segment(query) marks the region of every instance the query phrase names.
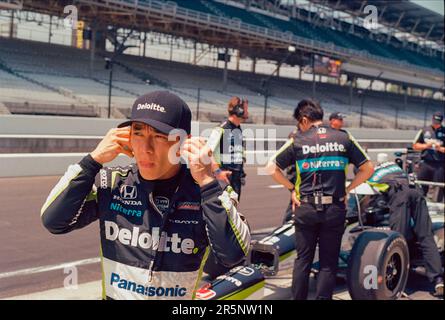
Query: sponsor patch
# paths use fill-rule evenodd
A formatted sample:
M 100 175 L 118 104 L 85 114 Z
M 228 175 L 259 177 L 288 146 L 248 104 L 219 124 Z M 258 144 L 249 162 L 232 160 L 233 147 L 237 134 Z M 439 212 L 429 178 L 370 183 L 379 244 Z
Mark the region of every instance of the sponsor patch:
M 187 293 L 187 289 L 178 285 L 174 287 L 166 287 L 158 286 L 160 287 L 150 286 L 145 286 L 121 277 L 118 273 L 111 273 L 110 284 L 111 286 L 115 286 L 120 289 L 131 291 L 143 295 L 151 297 L 184 297 Z
M 204 287 L 204 288 L 199 289 L 196 293 L 196 298 L 202 300 L 209 300 L 216 296 L 216 292 L 210 289 Z
M 201 205 L 200 202 L 178 202 L 177 207 L 178 210 L 192 210 L 196 211 L 201 209 Z
M 297 165 L 299 166 L 301 172 L 310 172 L 319 170 L 323 171 L 332 170 L 344 170 L 348 163 L 348 159 L 344 157 L 320 157 L 322 158 L 317 158 L 301 160 L 297 161 Z

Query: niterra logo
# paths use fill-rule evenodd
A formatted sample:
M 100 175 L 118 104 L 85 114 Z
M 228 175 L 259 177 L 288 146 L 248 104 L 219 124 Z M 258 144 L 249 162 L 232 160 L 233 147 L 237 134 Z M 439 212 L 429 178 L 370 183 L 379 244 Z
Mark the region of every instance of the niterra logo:
M 122 207 L 122 205 L 117 203 L 112 202 L 111 204 L 110 202 L 110 210 L 118 212 L 124 214 L 124 215 L 134 217 L 134 216 L 138 217 L 142 217 L 142 213 L 143 214 L 141 210 L 137 210 L 129 209 Z
M 166 112 L 164 107 L 161 106 L 157 104 L 153 103 L 147 104 L 149 103 L 144 103 L 146 104 L 138 104 L 137 109 L 138 110 L 151 110 L 158 111 L 164 113 Z
M 343 144 L 340 144 L 336 142 L 328 142 L 328 143 L 320 145 L 321 144 L 317 144 L 314 146 L 302 145 L 302 150 L 303 154 L 307 154 L 311 153 L 313 154 L 317 153 L 330 152 L 338 151 L 341 152 L 345 152 L 345 148 Z
M 151 297 L 175 297 L 179 296 L 182 297 L 186 295 L 187 289 L 183 287 L 181 288 L 177 285 L 174 287 L 164 288 L 166 287 L 161 287 L 145 286 L 123 278 L 121 278 L 119 274 L 113 273 L 111 275 L 110 283 L 112 286 L 116 284 L 118 288 L 138 293 L 139 294 Z
M 134 247 L 139 247 L 143 249 L 150 249 L 157 250 L 161 252 L 166 252 L 191 254 L 198 249 L 194 250 L 195 245 L 193 240 L 189 238 L 181 239 L 176 232 L 169 236 L 164 230 L 159 237 L 159 228 L 157 227 L 152 228 L 152 234 L 146 232 L 140 233 L 139 227 L 135 227 L 131 230 L 124 228 L 120 228 L 115 222 L 109 221 L 105 221 L 105 235 L 107 240 L 112 241 L 118 241 L 122 244 Z
M 344 170 L 344 169 L 348 163 L 348 159 L 344 157 L 321 157 L 323 158 L 318 158 L 301 160 L 297 161 L 299 167 L 302 172 L 309 172 L 319 170 Z

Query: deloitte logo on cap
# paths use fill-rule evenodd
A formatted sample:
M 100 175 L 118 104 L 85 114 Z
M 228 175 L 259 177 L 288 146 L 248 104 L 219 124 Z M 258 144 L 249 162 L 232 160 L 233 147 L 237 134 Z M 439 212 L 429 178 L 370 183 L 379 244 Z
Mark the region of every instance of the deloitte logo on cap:
M 166 112 L 164 107 L 154 103 L 149 103 L 151 104 L 146 103 L 144 104 L 138 104 L 137 106 L 137 110 L 151 110 L 158 111 L 164 113 Z

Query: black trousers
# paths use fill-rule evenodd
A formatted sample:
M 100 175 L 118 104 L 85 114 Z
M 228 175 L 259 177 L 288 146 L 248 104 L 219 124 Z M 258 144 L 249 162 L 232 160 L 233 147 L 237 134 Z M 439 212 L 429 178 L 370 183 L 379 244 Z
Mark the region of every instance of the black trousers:
M 430 218 L 426 201 L 421 192 L 406 185 L 398 185 L 392 185 L 387 195 L 389 208 L 390 208 L 389 225 L 392 230 L 399 232 L 409 241 L 414 239 L 419 243 L 425 265 L 427 275 L 430 281 L 434 281 L 438 276 L 442 276 L 441 267 L 441 259 L 434 238 L 432 227 L 432 222 Z
M 420 180 L 430 181 L 437 182 L 445 182 L 444 165 L 443 163 L 422 161 L 420 165 L 419 170 L 417 177 Z M 439 188 L 437 196 L 434 200 L 439 202 L 443 201 L 444 192 L 444 188 Z M 422 187 L 425 197 L 427 194 L 429 189 L 429 185 L 423 185 Z
M 337 268 L 342 236 L 345 229 L 345 220 L 346 212 L 344 203 L 337 203 L 325 206 L 325 211 L 316 211 L 312 204 L 302 203 L 300 207 L 296 208 L 295 217 L 295 228 L 296 248 L 297 256 L 294 263 L 292 286 L 292 295 L 295 300 L 303 300 L 307 299 L 309 283 L 309 277 L 311 268 L 313 261 L 317 243 L 319 247 L 320 270 L 317 282 L 316 299 L 331 299 L 335 285 Z
M 233 189 L 238 195 L 238 201 L 240 201 L 241 193 L 241 189 L 242 185 L 241 182 L 242 172 L 238 171 L 232 171 L 232 173 L 229 178 L 230 184 Z

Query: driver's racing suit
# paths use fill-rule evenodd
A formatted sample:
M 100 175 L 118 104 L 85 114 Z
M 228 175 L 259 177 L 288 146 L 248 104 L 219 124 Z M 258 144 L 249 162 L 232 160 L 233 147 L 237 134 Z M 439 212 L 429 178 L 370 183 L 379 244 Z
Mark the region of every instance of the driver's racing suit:
M 200 188 L 191 175 L 189 170 L 183 166 L 178 177 L 178 186 L 162 213 L 155 204 L 152 192 L 156 182 L 144 180 L 140 176 L 136 165 L 113 168 L 104 168 L 89 155 L 76 164 L 71 166 L 51 192 L 41 211 L 43 224 L 51 232 L 55 234 L 65 233 L 84 227 L 97 219 L 100 223 L 103 299 L 192 299 L 200 279 L 203 266 L 210 247 L 221 264 L 234 265 L 241 261 L 247 254 L 250 241 L 250 232 L 246 221 L 237 211 L 230 197 L 230 191 L 223 191 L 216 180 Z
M 428 278 L 433 282 L 442 277 L 441 270 L 441 261 L 434 238 L 432 227 L 432 223 L 425 200 L 420 190 L 410 187 L 408 176 L 395 162 L 386 162 L 376 166 L 373 176 L 368 181 L 369 184 L 377 188 L 383 194 L 374 199 L 370 206 L 377 204 L 381 199 L 388 203 L 390 212 L 389 219 L 389 225 L 392 230 L 399 232 L 404 235 L 407 240 L 412 240 L 414 235 L 420 245 L 425 263 Z

